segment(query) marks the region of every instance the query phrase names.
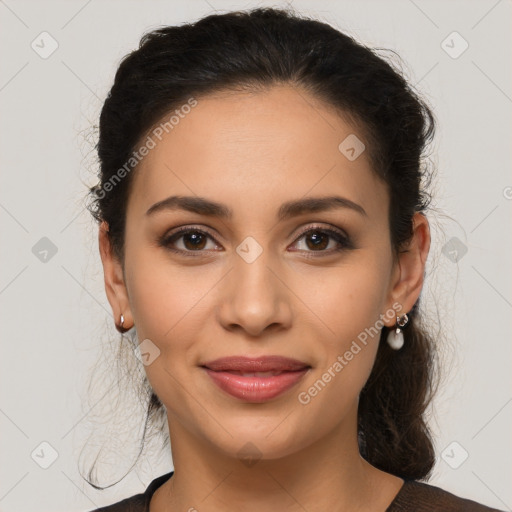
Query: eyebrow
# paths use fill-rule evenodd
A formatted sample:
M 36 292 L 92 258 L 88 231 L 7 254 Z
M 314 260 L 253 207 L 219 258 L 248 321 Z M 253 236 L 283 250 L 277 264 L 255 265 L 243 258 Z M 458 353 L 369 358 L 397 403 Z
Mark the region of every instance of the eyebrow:
M 362 206 L 346 198 L 338 196 L 329 196 L 325 197 L 308 197 L 283 203 L 279 209 L 277 215 L 278 222 L 303 214 L 321 212 L 341 208 L 349 209 L 354 211 L 365 217 L 369 217 Z M 146 215 L 149 216 L 164 210 L 183 210 L 202 215 L 217 217 L 223 219 L 231 219 L 233 215 L 232 210 L 225 205 L 199 196 L 171 196 L 154 204 L 147 210 Z

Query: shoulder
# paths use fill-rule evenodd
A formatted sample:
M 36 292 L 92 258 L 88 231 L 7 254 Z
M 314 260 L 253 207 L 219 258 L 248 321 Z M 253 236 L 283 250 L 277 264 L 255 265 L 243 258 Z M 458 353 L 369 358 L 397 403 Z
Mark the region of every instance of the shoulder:
M 88 512 L 149 512 L 149 505 L 151 498 L 157 489 L 171 477 L 174 473 L 172 470 L 171 472 L 163 475 L 153 480 L 146 489 L 144 493 L 137 494 L 116 503 L 89 511 Z
M 462 498 L 440 488 L 423 482 L 415 481 L 406 481 L 386 512 L 405 512 L 409 511 L 420 512 L 433 512 L 437 511 L 450 512 L 503 512 L 496 509 L 492 508 L 468 499 Z
M 131 497 L 125 499 L 121 501 L 95 510 L 90 512 L 145 512 L 146 510 L 145 499 L 144 494 L 138 494 Z

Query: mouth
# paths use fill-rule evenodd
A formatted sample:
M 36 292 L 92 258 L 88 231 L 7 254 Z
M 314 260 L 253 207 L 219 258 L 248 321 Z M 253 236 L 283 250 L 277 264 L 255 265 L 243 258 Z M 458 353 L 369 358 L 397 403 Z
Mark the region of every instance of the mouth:
M 312 367 L 306 363 L 293 359 L 280 356 L 267 356 L 256 358 L 249 358 L 242 356 L 234 356 L 207 362 L 201 366 L 217 386 L 229 395 L 245 402 L 260 403 L 270 400 L 284 393 L 297 384 Z

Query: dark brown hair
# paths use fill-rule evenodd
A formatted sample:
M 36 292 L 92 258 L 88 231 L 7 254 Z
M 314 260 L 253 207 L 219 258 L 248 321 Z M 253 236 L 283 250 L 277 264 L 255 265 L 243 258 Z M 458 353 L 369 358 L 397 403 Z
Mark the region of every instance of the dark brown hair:
M 434 117 L 430 109 L 395 67 L 371 49 L 325 23 L 301 16 L 290 10 L 260 8 L 249 11 L 210 15 L 194 23 L 160 28 L 143 35 L 138 48 L 123 59 L 115 75 L 115 80 L 101 111 L 97 149 L 100 163 L 99 184 L 90 189 L 92 200 L 89 208 L 97 222 L 108 222 L 110 241 L 115 254 L 123 263 L 126 207 L 134 172 L 125 166 L 151 129 L 166 115 L 194 98 L 226 90 L 256 90 L 287 83 L 310 93 L 353 122 L 364 138 L 373 170 L 387 186 L 390 197 L 389 222 L 391 241 L 395 256 L 407 247 L 412 235 L 412 217 L 417 212 L 426 212 L 431 198 L 427 190 L 431 177 L 424 153 L 434 135 Z M 376 467 L 405 479 L 424 479 L 429 475 L 435 460 L 433 444 L 424 415 L 434 392 L 435 354 L 432 335 L 421 324 L 418 301 L 409 313 L 410 323 L 404 331 L 405 345 L 400 351 L 393 351 L 384 340 L 389 330 L 384 326 L 374 368 L 360 395 L 358 421 L 360 454 Z M 145 427 L 163 407 L 156 395 L 148 387 L 150 395 Z M 123 167 L 122 179 L 112 181 Z

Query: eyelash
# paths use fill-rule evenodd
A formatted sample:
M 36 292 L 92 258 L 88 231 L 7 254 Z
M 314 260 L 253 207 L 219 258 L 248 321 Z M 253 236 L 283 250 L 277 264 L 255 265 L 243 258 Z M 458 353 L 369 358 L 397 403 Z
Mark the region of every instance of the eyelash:
M 332 229 L 314 226 L 310 226 L 299 234 L 296 239 L 295 243 L 307 234 L 311 232 L 317 232 L 329 236 L 339 244 L 337 248 L 326 251 L 306 251 L 298 250 L 297 252 L 313 253 L 318 252 L 320 255 L 303 254 L 307 258 L 315 258 L 330 255 L 334 253 L 338 253 L 344 250 L 349 250 L 354 248 L 352 241 L 340 231 Z M 171 233 L 165 235 L 159 240 L 159 244 L 170 251 L 188 257 L 197 257 L 202 255 L 206 251 L 202 250 L 194 251 L 177 249 L 170 246 L 170 244 L 180 239 L 184 234 L 191 233 L 198 233 L 206 236 L 210 238 L 218 245 L 219 245 L 211 233 L 202 229 L 196 228 L 189 226 L 184 226 Z

